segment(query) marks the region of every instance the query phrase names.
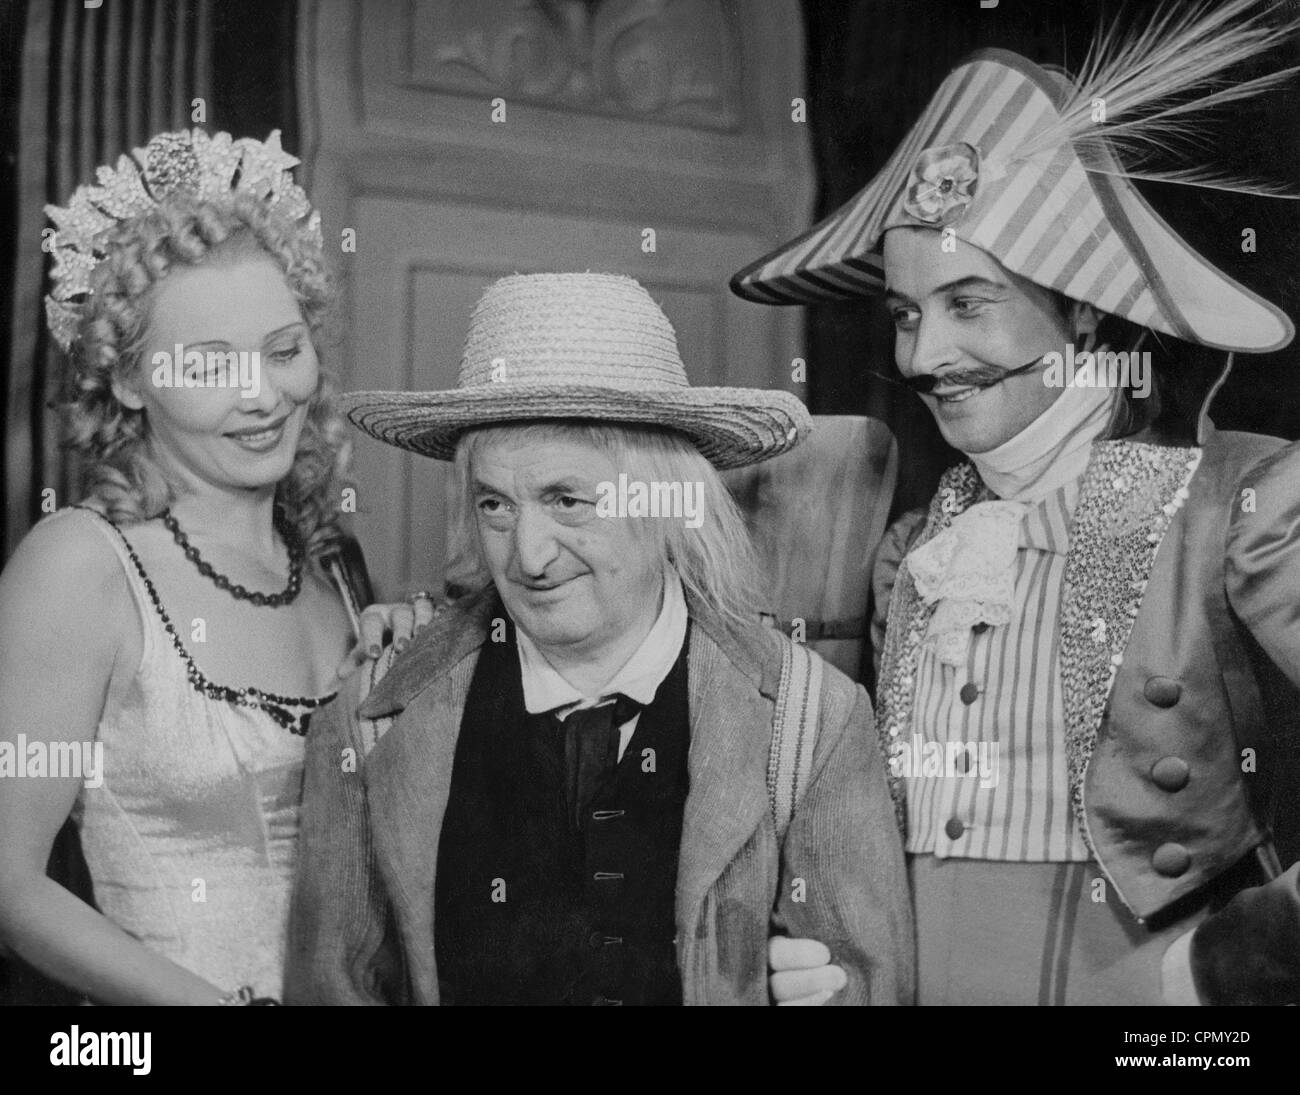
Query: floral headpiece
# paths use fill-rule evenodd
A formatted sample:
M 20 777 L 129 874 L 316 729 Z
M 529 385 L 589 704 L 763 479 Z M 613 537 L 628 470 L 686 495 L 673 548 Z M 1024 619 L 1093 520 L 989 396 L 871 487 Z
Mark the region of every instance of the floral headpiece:
M 47 322 L 55 341 L 65 350 L 70 346 L 87 307 L 92 272 L 105 257 L 101 236 L 113 226 L 150 212 L 167 199 L 181 194 L 211 200 L 242 192 L 281 210 L 290 221 L 303 221 L 318 244 L 321 240 L 319 213 L 312 209 L 302 188 L 292 181 L 291 169 L 300 162 L 281 148 L 279 130 L 273 130 L 264 143 L 250 138 L 235 140 L 224 131 L 211 137 L 199 128 L 155 135 L 144 148 L 119 157 L 116 167 L 100 166 L 96 171 L 97 184 L 79 186 L 66 207 L 46 206 L 44 211 L 57 226 L 53 236 L 53 291 L 45 298 Z

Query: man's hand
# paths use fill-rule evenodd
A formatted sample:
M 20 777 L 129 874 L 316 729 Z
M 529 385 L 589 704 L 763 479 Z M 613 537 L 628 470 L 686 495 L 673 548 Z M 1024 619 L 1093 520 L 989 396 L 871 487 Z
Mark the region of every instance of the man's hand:
M 418 593 L 405 602 L 370 605 L 360 615 L 358 640 L 339 666 L 338 677 L 344 680 L 369 659 L 378 658 L 388 637 L 399 653 L 408 645 L 416 633 L 433 619 L 435 607 L 432 599 L 427 593 Z
M 827 946 L 816 940 L 774 936 L 769 940 L 770 992 L 777 1006 L 822 1006 L 847 983 L 847 976 L 842 968 L 830 963 L 831 956 Z

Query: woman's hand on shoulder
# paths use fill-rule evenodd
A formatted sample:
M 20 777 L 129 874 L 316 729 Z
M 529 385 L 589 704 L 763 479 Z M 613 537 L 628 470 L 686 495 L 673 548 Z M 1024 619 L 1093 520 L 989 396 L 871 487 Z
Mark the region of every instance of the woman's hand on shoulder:
M 339 679 L 345 679 L 368 660 L 378 659 L 386 644 L 391 643 L 399 654 L 406 648 L 418 632 L 432 621 L 436 612 L 435 603 L 429 594 L 422 591 L 403 602 L 373 604 L 366 608 L 360 616 L 358 637 L 354 646 L 345 657 L 338 670 Z

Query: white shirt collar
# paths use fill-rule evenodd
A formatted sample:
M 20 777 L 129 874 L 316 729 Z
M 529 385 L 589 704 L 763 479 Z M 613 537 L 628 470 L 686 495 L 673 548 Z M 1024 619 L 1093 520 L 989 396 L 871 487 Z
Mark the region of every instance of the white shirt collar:
M 680 578 L 670 566 L 665 573 L 663 601 L 658 617 L 638 648 L 598 696 L 585 696 L 575 688 L 549 663 L 533 641 L 520 629 L 516 628 L 517 647 L 522 676 L 525 707 L 528 713 L 535 714 L 566 706 L 571 710 L 595 706 L 603 699 L 619 692 L 644 705 L 648 705 L 679 656 L 686 635 L 688 614 Z M 570 711 L 562 711 L 560 717 L 567 715 Z
M 968 454 L 984 483 L 1002 499 L 1036 504 L 1067 483 L 1082 476 L 1088 463 L 1093 443 L 1106 431 L 1117 399 L 1122 398 L 1117 389 L 1069 386 L 1032 422 L 1016 435 L 994 449 L 981 453 Z

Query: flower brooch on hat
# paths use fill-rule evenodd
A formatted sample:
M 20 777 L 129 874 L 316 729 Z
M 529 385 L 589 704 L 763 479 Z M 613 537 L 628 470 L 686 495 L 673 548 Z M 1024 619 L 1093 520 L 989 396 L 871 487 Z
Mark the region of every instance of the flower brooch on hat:
M 903 202 L 905 211 L 916 219 L 930 225 L 946 225 L 959 218 L 973 200 L 979 173 L 979 151 L 965 141 L 927 149 L 921 153 L 913 169 L 911 182 Z

